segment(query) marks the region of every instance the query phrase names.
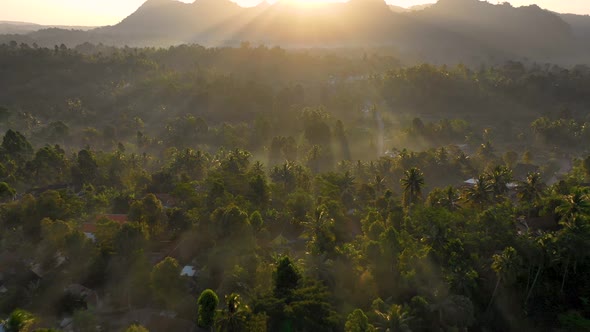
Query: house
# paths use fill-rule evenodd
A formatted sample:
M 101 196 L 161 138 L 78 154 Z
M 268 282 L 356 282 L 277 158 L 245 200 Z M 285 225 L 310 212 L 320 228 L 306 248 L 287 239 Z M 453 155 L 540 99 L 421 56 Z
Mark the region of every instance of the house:
M 183 276 L 191 277 L 191 278 L 196 276 L 197 275 L 197 271 L 195 267 L 190 265 L 186 265 L 188 266 L 184 266 L 182 270 L 180 275 Z
M 477 180 L 474 178 L 470 178 L 472 179 L 469 179 L 465 181 L 464 180 L 464 185 L 467 186 L 472 187 L 476 185 L 477 184 Z

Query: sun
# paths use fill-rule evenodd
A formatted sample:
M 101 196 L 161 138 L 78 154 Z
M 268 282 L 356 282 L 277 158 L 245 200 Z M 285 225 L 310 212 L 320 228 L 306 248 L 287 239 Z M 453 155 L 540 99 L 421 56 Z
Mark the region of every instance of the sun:
M 280 1 L 291 4 L 301 6 L 309 6 L 320 5 L 328 3 L 340 2 L 344 2 L 346 0 L 278 0 Z

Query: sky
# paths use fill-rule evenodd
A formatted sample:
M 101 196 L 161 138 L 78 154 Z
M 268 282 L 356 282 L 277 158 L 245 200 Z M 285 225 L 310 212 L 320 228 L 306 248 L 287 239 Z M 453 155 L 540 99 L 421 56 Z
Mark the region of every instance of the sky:
M 98 26 L 115 24 L 136 10 L 146 0 L 0 0 L 0 21 L 16 21 L 29 22 L 48 25 L 63 25 Z M 536 3 L 543 8 L 564 13 L 590 14 L 590 0 L 513 0 L 509 1 L 515 6 L 527 5 Z M 388 3 L 404 7 L 435 2 L 435 0 L 387 0 Z M 262 0 L 231 0 L 245 6 L 255 5 Z M 493 3 L 505 1 L 489 0 Z M 186 2 L 194 2 L 191 0 L 182 0 Z

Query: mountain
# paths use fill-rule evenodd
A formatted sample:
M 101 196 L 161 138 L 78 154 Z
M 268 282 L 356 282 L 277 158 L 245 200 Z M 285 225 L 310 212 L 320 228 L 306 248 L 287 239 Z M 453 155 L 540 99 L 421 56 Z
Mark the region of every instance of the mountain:
M 203 32 L 213 26 L 228 22 L 233 18 L 245 13 L 247 10 L 228 0 L 198 0 L 191 4 L 170 0 L 148 0 L 135 12 L 115 26 L 102 28 L 99 32 L 124 36 L 156 38 L 170 38 L 180 40 L 185 40 L 196 34 Z
M 575 36 L 581 41 L 587 43 L 590 39 L 590 15 L 561 14 L 558 14 L 564 21 L 570 25 Z
M 387 46 L 394 47 L 410 58 L 434 61 L 460 61 L 475 57 L 483 57 L 492 53 L 497 55 L 504 54 L 503 50 L 492 50 L 477 41 L 416 20 L 411 17 L 392 12 L 384 0 L 352 0 L 342 3 L 325 3 L 303 6 L 292 0 L 282 0 L 270 5 L 266 2 L 251 8 L 242 8 L 228 0 L 198 0 L 191 4 L 167 0 L 149 0 L 134 13 L 115 26 L 102 28 L 93 32 L 124 40 L 130 44 L 169 43 L 192 42 L 211 46 L 226 45 L 237 45 L 244 40 L 256 44 L 279 45 L 286 47 L 354 47 Z
M 33 23 L 24 22 L 0 21 L 0 34 L 25 34 L 37 31 L 44 29 L 53 28 L 69 29 L 82 30 L 89 30 L 94 27 L 76 26 L 53 26 L 41 25 Z
M 272 4 L 264 2 L 256 7 L 244 8 L 229 0 L 197 0 L 191 4 L 172 0 L 148 0 L 141 7 L 118 24 L 89 31 L 70 31 L 62 29 L 44 29 L 22 36 L 23 40 L 34 40 L 40 45 L 67 44 L 74 45 L 86 42 L 138 46 L 153 45 L 160 46 L 184 43 L 197 43 L 209 46 L 238 45 L 244 40 L 256 44 L 278 45 L 286 47 L 361 47 L 382 46 L 393 47 L 408 59 L 437 62 L 478 62 L 491 59 L 501 60 L 527 57 L 539 61 L 587 61 L 590 50 L 580 46 L 590 33 L 588 18 L 558 14 L 544 10 L 536 6 L 514 7 L 507 3 L 496 5 L 477 0 L 441 0 L 436 4 L 401 10 L 386 4 L 384 0 L 351 0 L 347 2 L 323 3 L 303 6 L 295 0 L 280 0 Z M 15 36 L 0 36 L 0 42 Z
M 425 23 L 436 25 L 442 29 L 448 30 L 479 41 L 495 49 L 508 50 L 520 55 L 534 57 L 560 57 L 569 53 L 576 45 L 576 40 L 571 26 L 558 15 L 534 5 L 516 8 L 506 2 L 499 5 L 491 4 L 485 1 L 471 0 L 441 0 L 435 4 L 423 10 L 410 13 L 411 16 Z

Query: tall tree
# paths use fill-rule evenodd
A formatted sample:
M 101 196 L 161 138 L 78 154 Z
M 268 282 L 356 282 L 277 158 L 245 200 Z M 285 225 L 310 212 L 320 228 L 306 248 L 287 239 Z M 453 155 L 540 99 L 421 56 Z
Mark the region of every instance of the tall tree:
M 160 300 L 167 304 L 169 307 L 173 307 L 174 302 L 178 300 L 185 291 L 183 282 L 180 275 L 181 273 L 181 268 L 178 262 L 174 258 L 168 257 L 153 267 L 150 277 L 151 286 L 158 298 Z
M 496 274 L 497 279 L 496 283 L 490 302 L 488 306 L 488 310 L 490 309 L 496 297 L 499 287 L 502 282 L 508 282 L 512 281 L 515 275 L 517 275 L 517 271 L 520 267 L 521 263 L 521 258 L 513 247 L 506 247 L 501 254 L 495 254 L 493 257 L 492 269 Z
M 5 152 L 7 156 L 19 163 L 22 163 L 30 158 L 33 154 L 33 150 L 32 146 L 26 138 L 20 132 L 16 132 L 12 130 L 8 130 L 3 138 L 1 147 Z
M 242 303 L 242 300 L 239 294 L 233 293 L 225 296 L 225 307 L 216 323 L 217 328 L 219 331 L 230 332 L 238 332 L 246 330 L 248 321 L 250 314 L 250 309 Z
M 509 191 L 507 186 L 512 180 L 512 171 L 508 167 L 504 166 L 497 166 L 489 173 L 489 180 L 492 191 L 495 197 L 502 197 Z
M 536 173 L 528 173 L 526 180 L 518 183 L 517 192 L 518 199 L 522 202 L 529 202 L 535 204 L 539 202 L 542 197 L 543 191 L 545 185 L 542 181 L 540 173 L 534 172 Z
M 198 318 L 197 323 L 199 327 L 206 328 L 212 328 L 215 322 L 215 317 L 217 308 L 219 301 L 217 294 L 211 289 L 207 289 L 202 292 L 198 299 Z
M 355 309 L 347 318 L 345 325 L 345 332 L 372 332 L 376 331 L 373 325 L 370 324 L 368 318 L 365 314 L 361 309 Z
M 301 278 L 301 277 L 295 266 L 292 263 L 289 257 L 285 256 L 279 260 L 274 279 L 275 288 L 274 289 L 275 296 L 280 297 L 286 296 L 292 292 L 297 286 Z
M 422 189 L 424 185 L 424 176 L 422 172 L 417 168 L 411 168 L 404 173 L 404 177 L 400 180 L 404 193 L 403 198 L 405 206 L 408 207 L 422 200 Z
M 492 190 L 487 177 L 484 175 L 480 175 L 476 180 L 476 182 L 473 186 L 466 189 L 465 194 L 465 200 L 481 209 L 490 201 Z

